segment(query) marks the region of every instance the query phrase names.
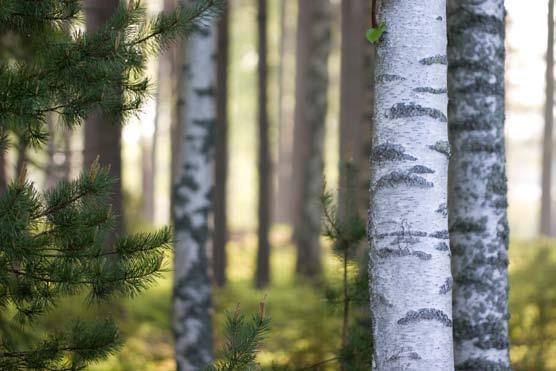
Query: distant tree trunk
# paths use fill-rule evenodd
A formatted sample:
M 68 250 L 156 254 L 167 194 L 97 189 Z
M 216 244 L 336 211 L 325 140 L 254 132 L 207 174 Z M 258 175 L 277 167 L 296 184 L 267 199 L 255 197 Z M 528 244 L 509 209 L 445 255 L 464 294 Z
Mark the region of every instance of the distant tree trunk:
M 371 165 L 371 194 L 368 232 L 370 244 L 370 289 L 374 352 L 374 370 L 453 370 L 452 313 L 450 260 L 447 209 L 448 160 L 449 152 L 447 116 L 446 0 L 405 0 L 401 1 L 382 1 L 379 17 L 389 27 L 377 49 L 375 82 L 376 87 Z
M 69 179 L 71 166 L 70 161 L 70 150 L 71 130 L 65 130 L 61 132 L 56 130 L 55 125 L 56 117 L 52 114 L 48 116 L 47 121 L 48 130 L 49 134 L 47 148 L 46 184 L 46 188 L 53 188 L 60 180 Z
M 449 41 L 448 45 L 449 114 L 450 140 L 453 152 L 450 163 L 449 206 L 450 234 L 454 283 L 453 304 L 455 365 L 458 370 L 510 370 L 508 331 L 508 284 L 507 271 L 508 259 L 507 182 L 505 170 L 504 119 L 504 75 L 505 49 L 504 0 L 448 0 Z
M 284 224 L 292 225 L 292 213 L 291 203 L 293 191 L 292 187 L 293 133 L 293 122 L 292 118 L 293 114 L 288 101 L 284 99 L 289 92 L 291 78 L 287 75 L 288 71 L 290 56 L 294 44 L 292 35 L 296 34 L 291 29 L 289 18 L 287 16 L 291 11 L 291 5 L 293 3 L 289 0 L 280 0 L 280 33 L 279 50 L 280 58 L 278 76 L 278 158 L 276 171 L 277 175 L 277 187 L 275 195 L 275 201 L 273 205 L 274 222 Z
M 214 135 L 216 123 L 216 104 L 215 100 L 216 78 L 216 21 L 207 21 L 206 27 L 199 30 L 186 41 L 182 62 L 182 88 L 180 98 L 181 152 L 173 152 L 177 156 L 178 172 L 174 187 L 172 204 L 175 239 L 173 310 L 174 309 L 173 327 L 175 339 L 175 353 L 178 371 L 198 370 L 213 360 L 211 283 L 207 250 L 209 239 L 208 217 L 212 210 L 212 197 L 214 177 Z M 194 0 L 184 0 L 181 4 L 188 5 L 193 4 Z
M 0 195 L 6 192 L 8 181 L 7 183 L 6 164 L 6 159 L 5 161 L 6 152 L 1 150 L 0 151 Z
M 217 123 L 215 143 L 215 181 L 214 204 L 214 228 L 213 261 L 214 279 L 217 285 L 221 287 L 225 285 L 227 280 L 226 271 L 227 264 L 226 245 L 228 239 L 227 216 L 227 186 L 228 164 L 228 137 L 227 133 L 228 119 L 228 74 L 229 52 L 229 11 L 227 7 L 221 16 L 218 26 L 218 42 L 217 53 L 218 57 L 217 68 Z
M 258 49 L 259 53 L 258 72 L 258 92 L 259 128 L 259 154 L 258 158 L 259 174 L 258 219 L 258 243 L 257 262 L 255 282 L 256 287 L 260 288 L 268 285 L 270 281 L 270 244 L 269 240 L 270 218 L 271 176 L 272 172 L 271 168 L 269 134 L 269 130 L 267 86 L 267 0 L 258 0 Z
M 114 122 L 114 119 L 97 112 L 88 117 L 84 126 L 85 139 L 84 158 L 84 163 L 85 169 L 88 169 L 98 156 L 100 164 L 110 167 L 110 174 L 117 179 L 110 201 L 112 206 L 112 210 L 117 217 L 117 221 L 112 236 L 120 235 L 124 229 L 124 216 L 121 181 L 122 175 L 121 148 L 121 127 L 119 122 Z M 95 32 L 110 18 L 119 4 L 119 0 L 106 0 L 102 1 L 92 0 L 84 0 L 84 6 L 86 22 L 86 27 L 89 32 Z
M 28 146 L 25 140 L 26 139 L 20 138 L 19 141 L 17 148 L 17 161 L 16 163 L 15 174 L 17 178 L 21 173 L 23 170 L 24 166 L 26 166 L 27 158 L 27 148 Z
M 317 2 L 305 0 L 299 2 L 296 86 L 296 97 L 294 143 L 294 175 L 292 180 L 295 194 L 293 198 L 294 218 L 294 237 L 297 247 L 297 257 L 296 270 L 299 274 L 309 277 L 317 277 L 322 271 L 321 263 L 320 230 L 321 211 L 319 197 L 322 190 L 324 160 L 323 151 L 327 105 L 328 73 L 328 58 L 331 47 L 331 6 L 329 0 L 325 0 Z
M 370 0 L 343 0 L 341 4 L 342 14 L 341 70 L 340 113 L 340 166 L 339 207 L 340 215 L 347 215 L 347 212 L 354 213 L 361 217 L 366 217 L 367 210 L 369 181 L 370 176 L 368 157 L 370 144 L 371 122 L 371 113 L 373 90 L 371 82 L 374 60 L 374 49 L 365 38 L 365 33 L 371 22 L 370 17 Z M 353 185 L 348 187 L 346 169 L 348 163 L 354 168 L 350 175 L 349 183 Z M 346 210 L 349 199 L 354 201 L 356 210 Z
M 546 60 L 546 91 L 545 114 L 545 121 L 543 141 L 542 180 L 541 215 L 540 226 L 540 234 L 553 237 L 556 236 L 556 226 L 553 225 L 552 208 L 552 199 L 551 195 L 552 189 L 552 178 L 553 150 L 554 140 L 553 136 L 554 116 L 553 110 L 554 100 L 554 0 L 549 0 L 548 9 L 548 38 Z
M 154 130 L 151 138 L 142 137 L 142 149 L 141 147 L 142 165 L 142 213 L 144 218 L 151 223 L 154 222 L 155 206 L 155 202 L 154 198 L 155 194 L 155 179 L 156 175 L 155 171 L 158 129 L 157 119 L 155 117 L 154 124 Z

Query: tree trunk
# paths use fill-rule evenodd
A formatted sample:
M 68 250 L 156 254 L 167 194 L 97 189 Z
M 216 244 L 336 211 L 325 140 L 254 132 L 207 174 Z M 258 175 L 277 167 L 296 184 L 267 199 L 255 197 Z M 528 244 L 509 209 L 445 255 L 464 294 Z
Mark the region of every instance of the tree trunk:
M 1 195 L 6 192 L 7 188 L 8 180 L 7 182 L 6 165 L 6 152 L 2 150 L 0 150 L 0 195 Z
M 546 60 L 546 91 L 545 114 L 545 123 L 543 141 L 542 180 L 541 215 L 540 226 L 540 234 L 553 237 L 556 235 L 556 228 L 553 224 L 552 217 L 552 199 L 551 195 L 552 187 L 553 141 L 553 131 L 554 115 L 553 111 L 554 99 L 554 0 L 549 0 L 548 9 L 548 38 Z
M 155 117 L 154 124 L 154 130 L 151 138 L 145 137 L 142 138 L 142 146 L 141 150 L 142 162 L 141 161 L 142 169 L 141 176 L 142 174 L 142 212 L 144 219 L 152 223 L 154 222 L 155 212 L 155 182 L 156 174 L 155 170 L 158 129 L 157 119 Z
M 299 2 L 296 77 L 296 101 L 295 112 L 293 181 L 295 193 L 293 197 L 294 223 L 294 237 L 297 248 L 297 256 L 296 271 L 302 275 L 315 278 L 321 274 L 321 248 L 319 244 L 321 212 L 319 197 L 322 190 L 324 159 L 323 151 L 327 105 L 328 73 L 328 58 L 331 47 L 331 6 L 329 0 L 319 1 L 304 0 Z
M 214 172 L 214 136 L 216 121 L 216 104 L 215 99 L 216 79 L 216 32 L 215 21 L 207 21 L 206 27 L 199 30 L 187 40 L 182 61 L 182 84 L 179 115 L 182 134 L 181 152 L 174 152 L 177 157 L 178 173 L 175 181 L 173 195 L 173 216 L 175 241 L 173 306 L 174 310 L 173 327 L 175 339 L 175 353 L 178 370 L 198 370 L 213 360 L 212 337 L 212 315 L 211 284 L 207 251 L 209 239 L 208 217 L 212 209 L 212 199 Z M 183 5 L 194 4 L 193 0 L 184 0 Z
M 340 115 L 340 173 L 339 196 L 339 209 L 340 215 L 347 215 L 348 212 L 356 214 L 360 217 L 366 217 L 367 210 L 369 181 L 370 176 L 368 159 L 371 131 L 371 112 L 373 92 L 374 88 L 371 82 L 374 60 L 374 49 L 365 38 L 365 32 L 371 23 L 370 14 L 370 0 L 345 0 L 341 2 L 342 16 L 341 68 Z M 347 210 L 349 202 L 354 204 L 356 210 Z M 354 171 L 346 172 L 346 166 L 349 162 Z M 350 186 L 346 185 L 349 177 L 354 179 L 349 179 Z
M 456 369 L 510 370 L 508 347 L 508 291 L 507 268 L 508 262 L 507 183 L 505 171 L 504 126 L 504 31 L 504 0 L 486 0 L 479 3 L 473 0 L 450 0 L 448 6 L 449 42 L 448 52 L 449 68 L 449 119 L 450 137 L 453 153 L 450 165 L 449 200 L 449 211 L 452 264 L 454 280 L 453 308 L 454 324 L 454 348 Z
M 368 234 L 370 245 L 370 288 L 374 346 L 373 369 L 378 370 L 453 370 L 451 275 L 448 231 L 447 204 L 448 158 L 449 153 L 447 116 L 446 0 L 383 1 L 379 16 L 389 27 L 377 49 L 375 82 L 376 86 L 374 118 L 375 127 L 372 144 L 370 205 Z
M 293 191 L 292 182 L 292 171 L 293 149 L 292 143 L 293 135 L 293 114 L 289 100 L 285 99 L 288 94 L 293 92 L 291 79 L 288 73 L 293 66 L 289 63 L 295 51 L 292 51 L 294 43 L 292 35 L 296 34 L 290 25 L 291 21 L 287 15 L 291 14 L 292 2 L 289 0 L 281 0 L 280 15 L 280 32 L 281 32 L 279 45 L 280 51 L 280 57 L 278 77 L 278 161 L 276 170 L 277 176 L 277 186 L 274 205 L 273 203 L 274 222 L 282 224 L 292 225 L 292 213 L 291 203 Z
M 221 16 L 218 26 L 218 43 L 217 52 L 218 56 L 217 75 L 217 126 L 215 142 L 215 181 L 214 204 L 214 237 L 213 242 L 213 267 L 215 283 L 220 287 L 225 286 L 227 278 L 226 273 L 227 262 L 226 245 L 228 239 L 227 218 L 227 186 L 228 164 L 228 136 L 227 132 L 228 120 L 228 75 L 229 53 L 229 9 L 226 7 Z
M 113 192 L 110 201 L 113 213 L 117 216 L 116 224 L 112 233 L 112 239 L 123 232 L 124 228 L 124 218 L 121 181 L 122 175 L 121 150 L 121 127 L 119 122 L 114 122 L 114 119 L 97 112 L 88 117 L 84 126 L 85 139 L 84 158 L 84 166 L 86 171 L 98 156 L 101 165 L 110 167 L 110 173 L 117 181 L 113 188 Z M 95 32 L 109 19 L 116 9 L 119 3 L 119 0 L 106 0 L 102 1 L 92 0 L 85 0 L 84 5 L 86 21 L 86 27 L 89 32 Z
M 267 88 L 267 0 L 258 0 L 258 47 L 259 51 L 258 74 L 258 88 L 259 134 L 259 154 L 258 158 L 259 174 L 258 219 L 258 243 L 257 262 L 255 282 L 255 286 L 259 288 L 267 286 L 270 281 L 270 244 L 269 240 L 270 218 L 271 176 L 272 172 L 271 167 L 269 135 L 269 129 Z

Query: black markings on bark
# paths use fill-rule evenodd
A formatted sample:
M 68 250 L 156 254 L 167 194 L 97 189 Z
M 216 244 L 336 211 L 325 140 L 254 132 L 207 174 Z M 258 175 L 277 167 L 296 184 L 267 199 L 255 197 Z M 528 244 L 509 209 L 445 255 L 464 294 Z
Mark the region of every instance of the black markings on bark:
M 439 16 L 435 19 L 438 21 L 442 21 L 443 19 L 443 17 L 441 16 Z
M 204 88 L 197 88 L 194 90 L 197 95 L 201 97 L 210 97 L 214 96 L 215 92 L 213 85 L 208 87 Z
M 437 55 L 425 58 L 424 58 L 420 60 L 420 63 L 424 65 L 431 65 L 436 64 L 447 65 L 447 56 L 445 55 Z
M 429 235 L 430 237 L 440 239 L 449 239 L 449 234 L 447 230 L 443 230 L 441 231 L 437 231 L 430 234 Z
M 435 247 L 436 250 L 441 251 L 449 251 L 450 249 L 447 243 L 443 242 L 439 242 Z
M 411 231 L 407 230 L 403 230 L 394 232 L 379 234 L 375 237 L 378 239 L 382 239 L 386 237 L 399 236 L 407 236 L 426 237 L 428 233 L 421 231 Z
M 390 143 L 379 144 L 373 147 L 371 156 L 373 161 L 379 162 L 394 161 L 416 161 L 416 158 L 406 153 L 405 149 L 402 145 Z
M 398 81 L 402 81 L 407 80 L 403 77 L 398 75 L 386 74 L 381 74 L 376 77 L 376 82 L 378 83 L 389 82 Z
M 454 336 L 461 341 L 462 340 L 472 340 L 474 345 L 479 348 L 484 350 L 493 349 L 502 350 L 508 348 L 509 344 L 507 338 L 500 334 L 504 334 L 505 330 L 505 320 L 492 318 L 473 325 L 470 321 L 459 319 L 454 322 Z
M 415 165 L 417 166 L 413 166 L 409 171 L 409 173 L 416 174 L 432 174 L 436 172 L 434 170 L 422 165 Z
M 455 369 L 459 371 L 481 370 L 488 371 L 511 371 L 511 367 L 508 366 L 501 362 L 496 362 L 482 358 L 471 358 L 473 359 L 468 359 L 461 363 L 455 365 Z
M 388 110 L 387 109 L 386 117 L 391 119 L 406 118 L 427 116 L 440 121 L 441 122 L 446 123 L 447 119 L 446 115 L 441 111 L 437 109 L 428 107 L 424 107 L 420 105 L 413 103 L 405 104 L 407 103 L 398 103 Z
M 495 35 L 503 35 L 505 27 L 503 20 L 491 15 L 477 14 L 462 7 L 459 7 L 453 11 L 457 11 L 457 16 L 451 17 L 455 21 L 449 22 L 449 29 L 448 34 L 455 35 L 469 33 L 471 28 L 476 32 L 482 32 Z
M 443 295 L 451 292 L 451 291 L 453 284 L 453 280 L 451 277 L 447 277 L 443 285 L 440 287 L 439 292 L 439 293 Z
M 403 257 L 412 256 L 424 261 L 430 260 L 432 257 L 431 255 L 421 251 L 413 251 L 408 248 L 384 248 L 378 250 L 377 253 L 381 258 L 398 257 Z
M 488 153 L 500 153 L 504 150 L 504 146 L 502 142 L 498 140 L 492 135 L 488 135 L 480 137 L 471 137 L 461 142 L 460 149 L 462 152 L 477 153 L 481 152 Z
M 458 87 L 456 91 L 463 94 L 480 94 L 485 96 L 489 96 L 496 95 L 503 97 L 504 95 L 504 87 L 499 82 L 491 83 L 484 79 L 479 78 L 475 78 L 474 82 L 463 87 Z
M 443 324 L 447 327 L 452 327 L 452 322 L 450 318 L 442 311 L 437 309 L 431 308 L 423 308 L 416 311 L 411 310 L 407 312 L 405 316 L 396 322 L 400 325 L 406 325 L 423 321 L 437 321 Z
M 482 233 L 486 231 L 487 220 L 488 221 L 486 216 L 479 219 L 475 219 L 470 217 L 466 218 L 461 218 L 455 219 L 450 227 L 450 232 L 463 233 L 469 233 L 473 234 Z
M 403 350 L 391 356 L 387 359 L 387 362 L 392 362 L 397 361 L 404 358 L 412 360 L 419 360 L 423 358 L 417 353 L 417 352 L 409 350 L 407 351 L 403 351 Z
M 485 119 L 484 114 L 477 114 L 463 121 L 461 121 L 456 118 L 451 119 L 450 126 L 450 131 L 453 132 L 478 131 L 488 131 L 492 130 L 493 124 L 492 120 Z
M 402 185 L 411 187 L 420 188 L 430 188 L 435 187 L 433 183 L 428 181 L 423 177 L 405 172 L 397 171 L 392 172 L 383 176 L 377 181 L 375 185 L 375 189 L 387 188 L 391 188 Z
M 421 93 L 440 94 L 447 94 L 447 89 L 443 88 L 422 87 L 421 87 L 418 87 L 412 90 L 415 92 Z
M 443 154 L 449 158 L 450 158 L 451 152 L 450 145 L 448 141 L 438 141 L 433 145 L 429 146 L 429 148 L 435 151 Z
M 436 211 L 435 209 L 435 212 L 440 214 L 445 217 L 449 216 L 448 215 L 448 210 L 447 203 L 442 203 L 442 205 L 441 203 Z

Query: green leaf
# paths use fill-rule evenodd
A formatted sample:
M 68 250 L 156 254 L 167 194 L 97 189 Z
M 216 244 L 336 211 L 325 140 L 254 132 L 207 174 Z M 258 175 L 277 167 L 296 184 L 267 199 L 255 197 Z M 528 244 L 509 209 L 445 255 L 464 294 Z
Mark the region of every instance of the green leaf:
M 385 22 L 383 22 L 377 27 L 372 27 L 367 30 L 366 35 L 367 40 L 371 43 L 373 44 L 378 43 L 384 32 L 386 32 L 386 26 Z

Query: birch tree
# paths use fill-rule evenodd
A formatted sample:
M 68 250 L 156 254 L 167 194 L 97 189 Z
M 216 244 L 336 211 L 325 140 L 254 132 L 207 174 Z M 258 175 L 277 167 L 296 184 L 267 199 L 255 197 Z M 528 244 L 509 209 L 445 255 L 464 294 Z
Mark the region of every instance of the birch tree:
M 173 309 L 173 327 L 175 339 L 175 353 L 178 370 L 197 370 L 209 364 L 213 360 L 212 337 L 212 317 L 211 286 L 207 253 L 207 245 L 209 241 L 208 215 L 212 208 L 211 196 L 213 187 L 214 167 L 214 132 L 216 120 L 215 83 L 216 68 L 215 64 L 216 24 L 215 20 L 209 20 L 204 28 L 198 30 L 185 44 L 182 68 L 182 87 L 180 93 L 179 111 L 180 139 L 181 145 L 177 160 L 177 171 L 173 193 L 173 218 L 175 238 Z M 192 0 L 183 0 L 181 4 L 188 5 L 196 2 Z
M 447 209 L 447 183 L 449 150 L 447 122 L 446 0 L 397 0 L 382 2 L 379 17 L 387 24 L 387 30 L 377 48 L 375 79 L 374 133 L 372 138 L 370 203 L 368 236 L 370 244 L 370 288 L 374 346 L 373 370 L 453 370 L 453 363 L 451 277 Z
M 298 252 L 296 268 L 297 272 L 308 277 L 315 277 L 321 273 L 321 248 L 319 243 L 321 214 L 319 199 L 322 188 L 324 162 L 323 151 L 327 105 L 328 73 L 328 58 L 331 46 L 331 5 L 329 0 L 316 1 L 312 0 L 303 0 L 299 2 L 298 17 L 298 29 L 296 75 L 296 101 L 295 112 L 293 180 L 295 194 L 293 198 L 294 220 L 294 237 Z
M 449 42 L 448 47 L 450 104 L 449 109 L 450 137 L 453 153 L 450 165 L 449 211 L 452 264 L 454 279 L 453 309 L 454 323 L 454 348 L 456 369 L 467 370 L 510 370 L 508 348 L 508 304 L 507 257 L 508 235 L 504 135 L 504 28 L 504 0 L 449 0 L 448 7 Z

